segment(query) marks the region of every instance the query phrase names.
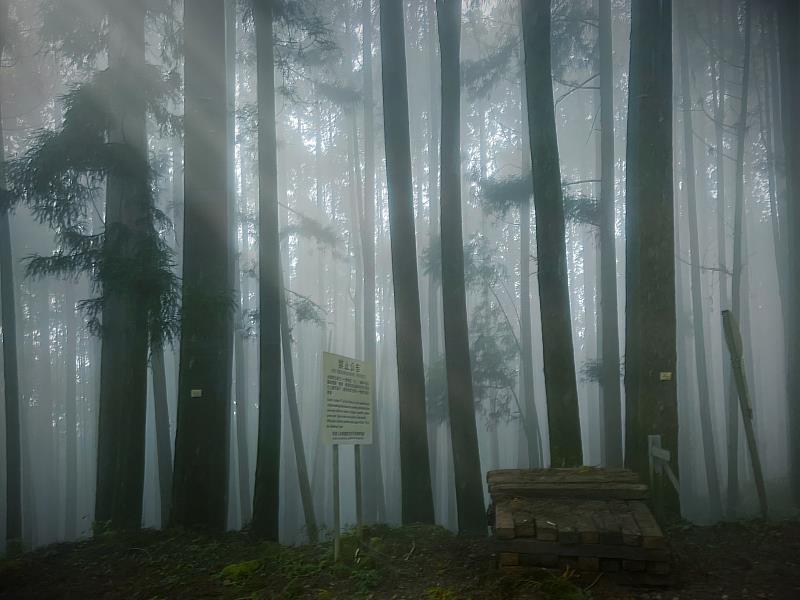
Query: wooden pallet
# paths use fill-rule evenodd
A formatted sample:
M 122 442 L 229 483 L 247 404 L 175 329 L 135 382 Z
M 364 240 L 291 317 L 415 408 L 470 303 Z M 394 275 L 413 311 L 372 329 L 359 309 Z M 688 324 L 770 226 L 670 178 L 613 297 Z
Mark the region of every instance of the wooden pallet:
M 666 540 L 661 529 L 643 500 L 647 497 L 647 487 L 639 483 L 635 473 L 620 469 L 580 468 L 575 469 L 504 470 L 490 472 L 487 477 L 493 504 L 493 542 L 499 568 L 508 572 L 515 572 L 526 567 L 571 567 L 577 570 L 617 572 L 648 581 L 669 575 L 670 569 L 670 555 Z

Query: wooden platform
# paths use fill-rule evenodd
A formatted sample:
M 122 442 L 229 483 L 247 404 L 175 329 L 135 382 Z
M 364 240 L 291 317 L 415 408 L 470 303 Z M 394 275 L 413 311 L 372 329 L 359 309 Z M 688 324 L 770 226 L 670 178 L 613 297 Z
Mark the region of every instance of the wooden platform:
M 584 468 L 574 469 L 497 470 L 489 472 L 487 476 L 492 503 L 490 510 L 490 523 L 494 532 L 493 542 L 499 568 L 508 572 L 515 572 L 526 567 L 570 567 L 577 570 L 615 572 L 642 583 L 665 583 L 670 570 L 670 554 L 664 534 L 644 502 L 648 491 L 633 472 L 621 469 Z

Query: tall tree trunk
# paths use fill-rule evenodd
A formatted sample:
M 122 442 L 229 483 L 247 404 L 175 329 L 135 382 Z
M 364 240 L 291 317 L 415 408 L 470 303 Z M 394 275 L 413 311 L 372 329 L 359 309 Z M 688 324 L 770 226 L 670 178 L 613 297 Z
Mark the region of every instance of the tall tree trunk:
M 363 288 L 364 300 L 363 305 L 364 331 L 364 359 L 377 367 L 376 335 L 375 246 L 375 151 L 372 46 L 372 0 L 362 0 L 362 15 L 363 46 L 362 48 L 364 144 L 364 177 L 363 214 L 361 231 L 364 262 L 363 267 L 364 284 Z M 379 420 L 379 408 L 375 402 L 374 409 L 375 441 L 372 446 L 363 448 L 361 453 L 363 466 L 363 497 L 364 519 L 367 523 L 385 521 L 386 513 L 380 445 L 381 436 L 377 435 Z M 381 375 L 376 368 L 376 379 Z
M 632 10 L 627 157 L 626 224 L 626 346 L 625 357 L 626 434 L 625 464 L 644 478 L 648 477 L 648 434 L 661 434 L 663 445 L 672 453 L 672 467 L 677 473 L 678 455 L 678 432 L 676 378 L 676 328 L 673 189 L 672 172 L 672 33 L 671 3 L 665 0 L 634 0 Z M 657 484 L 663 491 L 666 509 L 679 512 L 679 496 L 665 480 Z
M 712 398 L 710 389 L 705 339 L 705 330 L 700 268 L 702 260 L 699 249 L 699 233 L 697 207 L 694 143 L 687 34 L 688 23 L 687 16 L 689 8 L 686 0 L 682 0 L 679 12 L 678 28 L 680 48 L 681 72 L 680 76 L 682 98 L 685 184 L 687 191 L 687 205 L 689 225 L 691 288 L 693 334 L 698 390 L 698 400 L 703 447 L 703 452 L 710 506 L 711 518 L 716 519 L 721 513 L 720 489 L 710 403 Z
M 582 453 L 566 259 L 565 227 L 552 86 L 551 59 L 551 1 L 523 0 L 522 13 L 526 82 L 536 224 L 537 256 L 545 382 L 550 434 L 551 465 L 558 467 L 581 465 Z
M 800 104 L 800 7 L 791 0 L 783 0 L 779 12 L 780 34 L 780 54 L 782 73 L 781 89 L 782 101 L 782 120 L 784 124 L 787 183 L 787 226 L 789 250 L 789 305 L 796 308 L 800 302 L 800 206 L 800 120 L 797 116 L 797 108 Z M 800 400 L 800 371 L 796 367 L 800 359 L 800 321 L 796 309 L 790 312 L 788 327 L 789 335 L 787 381 L 789 458 L 791 483 L 795 502 L 800 505 Z
M 527 196 L 519 205 L 520 237 L 520 363 L 520 388 L 524 415 L 521 415 L 527 453 L 528 468 L 542 467 L 544 460 L 539 422 L 535 399 L 532 335 L 532 317 L 530 284 L 531 276 L 531 196 Z M 531 177 L 531 164 L 527 93 L 525 87 L 525 78 L 520 77 L 520 111 L 522 150 L 522 177 Z M 524 71 L 524 62 L 520 67 L 520 72 Z
M 744 53 L 740 111 L 736 126 L 737 138 L 736 173 L 734 206 L 733 257 L 731 303 L 732 312 L 737 320 L 742 320 L 743 301 L 742 278 L 744 268 L 743 259 L 744 180 L 744 159 L 747 130 L 749 85 L 751 64 L 751 28 L 752 10 L 750 0 L 744 0 Z M 728 458 L 727 507 L 730 517 L 735 517 L 738 509 L 739 501 L 739 399 L 738 394 L 732 385 L 732 392 L 728 397 L 727 413 L 728 437 Z
M 442 80 L 441 163 L 442 168 L 441 223 L 442 280 L 448 400 L 456 485 L 456 496 L 459 532 L 485 534 L 486 524 L 471 367 L 467 317 L 461 201 L 460 78 L 461 0 L 436 0 Z
M 22 546 L 22 505 L 21 424 L 16 312 L 16 289 L 13 271 L 13 260 L 8 206 L 0 202 L 0 310 L 3 345 L 3 364 L 5 407 L 6 489 L 6 533 L 7 547 L 11 553 L 13 545 Z M 0 104 L 0 193 L 3 197 L 7 193 L 5 166 L 5 141 L 2 123 L 2 104 Z M 8 0 L 0 0 L 0 59 L 2 59 L 7 37 L 8 13 Z
M 772 62 L 775 56 L 774 37 L 775 29 L 771 27 L 773 12 L 761 15 L 760 26 L 760 37 L 762 45 L 763 96 L 759 96 L 759 109 L 760 131 L 764 144 L 766 153 L 769 203 L 776 271 L 778 287 L 780 312 L 780 321 L 785 324 L 787 309 L 785 236 L 783 230 L 785 215 L 778 211 L 778 190 L 776 162 L 776 151 L 780 117 L 772 108 L 776 106 L 773 81 L 776 76 L 776 70 Z
M 183 309 L 173 495 L 171 520 L 176 525 L 223 530 L 227 526 L 232 334 L 232 302 L 233 282 L 231 273 L 227 145 L 227 101 L 225 4 L 214 0 L 192 0 L 186 4 L 184 18 L 186 52 L 185 65 L 185 187 L 183 266 Z
M 253 512 L 253 532 L 272 541 L 278 541 L 279 527 L 279 502 L 281 411 L 280 252 L 278 202 L 273 33 L 273 0 L 257 3 L 255 9 L 256 42 L 258 66 L 258 98 L 259 212 L 259 328 L 260 332 L 259 377 L 259 430 Z
M 77 412 L 77 372 L 76 368 L 78 337 L 78 320 L 76 316 L 75 282 L 66 281 L 65 286 L 64 311 L 63 317 L 65 329 L 65 433 L 66 440 L 65 449 L 65 493 L 64 536 L 67 541 L 75 538 L 77 534 L 78 513 L 77 502 L 78 493 Z
M 436 90 L 440 88 L 436 70 L 436 29 L 435 0 L 427 0 L 427 11 L 428 15 L 427 32 L 429 91 L 428 124 L 429 131 L 428 148 L 428 169 L 429 227 L 428 232 L 430 251 L 434 250 L 432 246 L 440 243 L 439 236 L 440 231 L 439 222 L 439 150 L 440 121 L 439 106 L 437 106 Z M 440 355 L 440 299 L 438 278 L 431 274 L 427 287 L 429 319 L 428 324 L 428 333 L 429 365 L 435 364 Z
M 147 378 L 147 321 L 145 303 L 128 289 L 119 289 L 107 283 L 104 288 L 98 439 L 98 457 L 95 520 L 102 523 L 109 522 L 113 527 L 136 528 L 141 525 L 144 466 Z M 109 69 L 129 73 L 124 89 L 115 90 L 112 108 L 113 120 L 109 133 L 109 142 L 127 145 L 143 165 L 147 160 L 145 103 L 136 89 L 145 65 L 145 6 L 141 0 L 126 2 L 115 0 L 110 7 Z M 131 259 L 138 253 L 150 226 L 149 181 L 142 168 L 136 181 L 129 177 L 110 175 L 107 183 L 105 233 L 108 261 Z
M 170 513 L 173 477 L 172 444 L 170 426 L 168 400 L 168 386 L 163 348 L 157 348 L 152 351 L 151 359 L 156 446 L 157 466 L 160 497 L 160 516 L 162 528 L 166 528 L 170 520 Z
M 426 421 L 425 384 L 423 359 L 413 202 L 403 7 L 403 0 L 380 0 L 380 20 L 385 144 L 394 296 L 399 394 L 402 523 L 434 523 L 434 518 Z
M 615 172 L 614 127 L 614 99 L 611 0 L 599 0 L 600 100 L 600 176 L 601 180 L 599 241 L 600 259 L 600 291 L 601 367 L 601 408 L 604 464 L 609 467 L 618 467 L 623 465 L 622 446 L 622 429 L 619 356 L 619 341 L 617 295 L 616 249 Z
M 726 61 L 722 58 L 715 56 L 710 58 L 714 124 L 715 132 L 715 162 L 717 197 L 716 224 L 719 301 L 720 310 L 730 307 L 727 249 L 727 238 L 726 213 L 727 208 L 725 170 L 725 153 L 724 148 L 725 138 L 724 123 L 726 112 Z M 717 39 L 720 48 L 724 47 L 726 37 L 722 33 L 725 27 L 725 14 L 722 0 L 720 0 L 717 9 L 718 21 L 712 25 L 719 33 Z M 732 374 L 729 360 L 723 358 L 723 390 L 726 401 L 732 396 Z M 722 353 L 726 353 L 726 343 L 724 339 L 724 333 L 720 330 Z
M 234 274 L 237 290 L 236 297 L 240 302 L 235 319 L 234 345 L 236 425 L 237 449 L 237 463 L 238 485 L 240 515 L 243 525 L 251 520 L 252 500 L 250 490 L 250 468 L 247 429 L 247 356 L 245 352 L 245 324 L 242 304 L 245 298 L 241 292 L 241 279 L 240 262 L 237 254 Z M 245 226 L 244 238 L 246 249 L 248 233 Z
M 291 345 L 291 333 L 282 275 L 280 292 L 281 304 L 280 309 L 282 352 L 284 364 L 284 374 L 287 392 L 287 403 L 288 407 L 298 482 L 307 533 L 311 544 L 317 543 L 318 537 L 318 531 L 312 497 L 298 408 Z

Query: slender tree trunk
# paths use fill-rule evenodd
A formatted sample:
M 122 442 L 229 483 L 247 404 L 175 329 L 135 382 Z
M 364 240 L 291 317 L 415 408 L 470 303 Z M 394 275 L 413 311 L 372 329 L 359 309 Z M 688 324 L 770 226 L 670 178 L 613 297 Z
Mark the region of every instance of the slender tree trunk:
M 762 42 L 763 97 L 759 100 L 759 113 L 762 138 L 764 142 L 766 153 L 768 184 L 768 192 L 770 207 L 770 220 L 772 227 L 773 241 L 779 297 L 781 322 L 785 324 L 787 309 L 785 236 L 782 225 L 786 216 L 778 211 L 778 197 L 776 163 L 776 130 L 775 123 L 780 120 L 773 108 L 775 104 L 773 79 L 776 75 L 771 59 L 775 55 L 773 39 L 774 30 L 771 26 L 772 13 L 768 12 L 765 16 L 762 12 L 760 35 Z
M 529 196 L 520 203 L 519 210 L 520 232 L 520 373 L 520 395 L 524 409 L 523 426 L 526 440 L 528 467 L 533 468 L 542 467 L 544 460 L 539 423 L 535 399 L 532 335 L 531 288 L 531 197 Z M 531 177 L 531 164 L 527 101 L 524 76 L 520 81 L 520 115 L 521 125 L 523 177 Z
M 245 325 L 243 311 L 241 303 L 236 313 L 234 345 L 235 385 L 237 453 L 238 484 L 240 516 L 243 524 L 247 523 L 251 520 L 252 500 L 250 490 L 250 473 L 247 428 L 247 357 L 245 351 Z M 237 255 L 235 263 L 235 275 L 237 284 L 237 298 L 241 298 L 240 303 L 244 301 L 240 291 L 241 284 L 240 262 Z M 244 239 L 247 246 L 247 231 L 245 230 Z
M 687 35 L 689 7 L 686 0 L 682 0 L 679 12 L 678 28 L 680 48 L 681 72 L 680 76 L 682 100 L 685 183 L 687 191 L 687 205 L 689 225 L 691 288 L 693 334 L 698 390 L 698 400 L 706 476 L 712 519 L 716 519 L 721 513 L 720 487 L 711 414 L 711 398 L 706 352 L 704 316 L 700 269 L 702 260 L 699 249 L 699 234 L 696 191 L 696 180 L 694 150 L 694 138 Z
M 599 0 L 600 88 L 600 170 L 601 174 L 599 243 L 600 257 L 600 323 L 602 348 L 600 357 L 602 369 L 600 382 L 601 396 L 604 464 L 609 467 L 619 467 L 623 464 L 622 447 L 622 427 L 620 383 L 616 256 L 615 165 L 614 131 L 612 31 L 611 0 Z
M 231 299 L 234 287 L 231 272 L 227 145 L 226 8 L 224 3 L 213 0 L 193 0 L 186 4 L 184 18 L 186 53 L 185 66 L 185 187 L 183 266 L 183 309 L 174 476 L 171 520 L 175 525 L 222 530 L 227 526 L 230 416 L 233 326 Z
M 627 157 L 626 226 L 626 345 L 625 358 L 626 440 L 625 464 L 644 479 L 648 477 L 647 434 L 661 434 L 663 445 L 672 453 L 672 469 L 677 472 L 678 456 L 678 431 L 676 381 L 676 309 L 675 302 L 674 225 L 672 133 L 672 33 L 671 3 L 666 1 L 634 0 L 632 10 Z M 665 509 L 679 512 L 679 497 L 667 481 L 656 484 L 663 493 Z
M 259 372 L 259 430 L 253 512 L 253 532 L 272 541 L 278 541 L 281 417 L 280 249 L 278 215 L 277 167 L 273 35 L 273 0 L 268 0 L 255 5 L 256 42 L 258 62 L 258 99 L 259 199 L 259 319 L 260 339 Z
M 725 144 L 724 122 L 726 111 L 725 60 L 712 57 L 710 61 L 711 69 L 712 96 L 716 146 L 715 161 L 717 197 L 716 224 L 719 301 L 720 310 L 730 307 L 727 249 L 727 238 L 726 213 L 727 208 L 725 172 Z M 726 401 L 732 396 L 732 377 L 730 361 L 723 357 L 723 390 Z M 719 47 L 723 49 L 725 37 L 722 33 L 725 27 L 724 8 L 721 0 L 718 7 L 718 21 L 713 25 L 719 33 L 718 38 Z M 727 354 L 724 334 L 721 330 L 721 346 L 723 354 Z M 726 503 L 726 511 L 730 510 Z
M 565 227 L 552 86 L 551 61 L 551 1 L 523 0 L 522 13 L 526 81 L 536 223 L 537 257 L 544 365 L 550 435 L 551 464 L 556 467 L 581 465 L 582 453 L 566 259 Z
M 76 282 L 66 281 L 65 286 L 64 311 L 63 317 L 65 329 L 65 434 L 66 441 L 65 448 L 65 491 L 64 536 L 67 541 L 75 538 L 77 534 L 78 513 L 77 504 L 78 489 L 77 420 L 77 371 L 76 367 L 78 338 L 78 321 L 75 311 L 76 300 L 75 295 Z
M 439 163 L 440 108 L 437 104 L 436 90 L 441 89 L 437 75 L 435 0 L 427 0 L 428 21 L 427 26 L 427 39 L 429 72 L 429 96 L 428 119 L 429 136 L 428 143 L 428 172 L 429 224 L 428 234 L 430 251 L 434 251 L 434 245 L 440 245 L 439 210 L 440 212 Z M 438 360 L 441 352 L 440 327 L 440 287 L 438 279 L 431 274 L 427 287 L 429 312 L 428 333 L 429 364 L 433 366 Z
M 291 346 L 291 329 L 289 323 L 282 273 L 280 291 L 281 305 L 280 309 L 282 352 L 284 364 L 284 374 L 287 392 L 287 400 L 298 481 L 306 528 L 309 540 L 313 545 L 318 539 L 318 531 L 311 490 L 299 415 Z
M 362 21 L 363 39 L 362 56 L 364 119 L 364 184 L 362 229 L 361 227 L 363 257 L 364 295 L 363 309 L 364 325 L 364 360 L 377 366 L 376 336 L 375 245 L 375 152 L 372 47 L 372 0 L 362 0 Z M 379 426 L 379 408 L 375 402 L 374 411 L 374 442 L 372 446 L 361 448 L 364 480 L 363 491 L 364 520 L 368 523 L 385 521 L 386 512 L 381 461 Z M 377 380 L 380 374 L 376 367 L 375 372 L 376 380 L 374 389 L 378 389 Z
M 460 72 L 461 0 L 437 0 L 437 12 L 442 80 L 442 103 L 441 156 L 442 174 L 441 217 L 442 279 L 448 400 L 456 485 L 456 495 L 459 532 L 485 534 L 486 523 L 474 401 L 468 332 L 461 209 Z
M 104 294 L 98 444 L 97 486 L 95 520 L 115 527 L 137 528 L 141 525 L 144 466 L 147 383 L 147 354 L 148 346 L 145 303 L 129 290 L 105 285 Z M 109 134 L 110 142 L 124 144 L 134 151 L 137 160 L 144 164 L 147 159 L 145 103 L 136 91 L 145 63 L 145 4 L 139 0 L 127 2 L 116 0 L 110 6 L 109 69 L 130 73 L 125 89 L 116 90 L 112 105 L 113 121 Z M 111 175 L 107 181 L 105 235 L 109 260 L 129 259 L 137 254 L 150 226 L 149 182 L 143 170 L 137 180 Z
M 160 497 L 160 515 L 162 528 L 166 528 L 170 520 L 170 512 L 173 477 L 173 462 L 168 401 L 168 386 L 163 348 L 156 348 L 151 355 L 152 379 L 154 405 L 156 448 L 158 476 Z
M 731 308 L 736 319 L 742 320 L 743 301 L 742 278 L 744 268 L 743 259 L 744 180 L 744 159 L 747 130 L 747 119 L 751 61 L 751 30 L 752 10 L 750 0 L 744 0 L 744 54 L 740 109 L 738 121 L 736 126 L 737 136 L 736 173 L 734 205 L 733 256 Z M 739 397 L 735 389 L 731 386 L 732 393 L 728 396 L 728 472 L 727 495 L 729 516 L 735 517 L 739 507 Z
M 19 376 L 16 315 L 16 287 L 14 279 L 12 249 L 8 207 L 0 203 L 0 310 L 3 345 L 3 365 L 5 408 L 6 490 L 6 537 L 9 554 L 22 547 L 22 497 L 21 426 Z M 0 192 L 4 196 L 6 192 L 5 153 L 5 141 L 2 123 L 2 107 L 0 103 Z M 0 59 L 2 59 L 7 37 L 8 7 L 8 0 L 0 0 Z
M 800 302 L 800 207 L 800 120 L 797 116 L 797 108 L 800 104 L 800 7 L 791 0 L 783 0 L 779 11 L 780 35 L 780 54 L 782 73 L 781 87 L 782 103 L 782 120 L 784 124 L 787 184 L 787 225 L 789 252 L 788 257 L 789 305 L 796 308 Z M 800 360 L 800 321 L 796 309 L 790 312 L 788 325 L 789 337 L 787 364 L 787 384 L 790 476 L 795 502 L 800 505 L 800 400 L 800 370 L 795 368 Z
M 400 442 L 402 523 L 434 523 L 434 518 L 426 422 L 425 383 L 423 359 L 413 202 L 403 7 L 403 0 L 381 0 L 380 21 L 385 143 L 394 295 L 400 418 Z

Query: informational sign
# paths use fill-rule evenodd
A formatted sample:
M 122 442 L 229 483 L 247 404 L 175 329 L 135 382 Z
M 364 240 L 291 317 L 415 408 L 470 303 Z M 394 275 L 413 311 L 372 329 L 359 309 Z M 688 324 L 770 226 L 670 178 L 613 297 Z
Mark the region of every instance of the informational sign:
M 323 356 L 323 387 L 325 395 L 323 411 L 323 422 L 322 433 L 324 442 L 330 444 L 352 444 L 365 445 L 372 444 L 373 432 L 373 374 L 372 367 L 369 363 L 326 352 Z

